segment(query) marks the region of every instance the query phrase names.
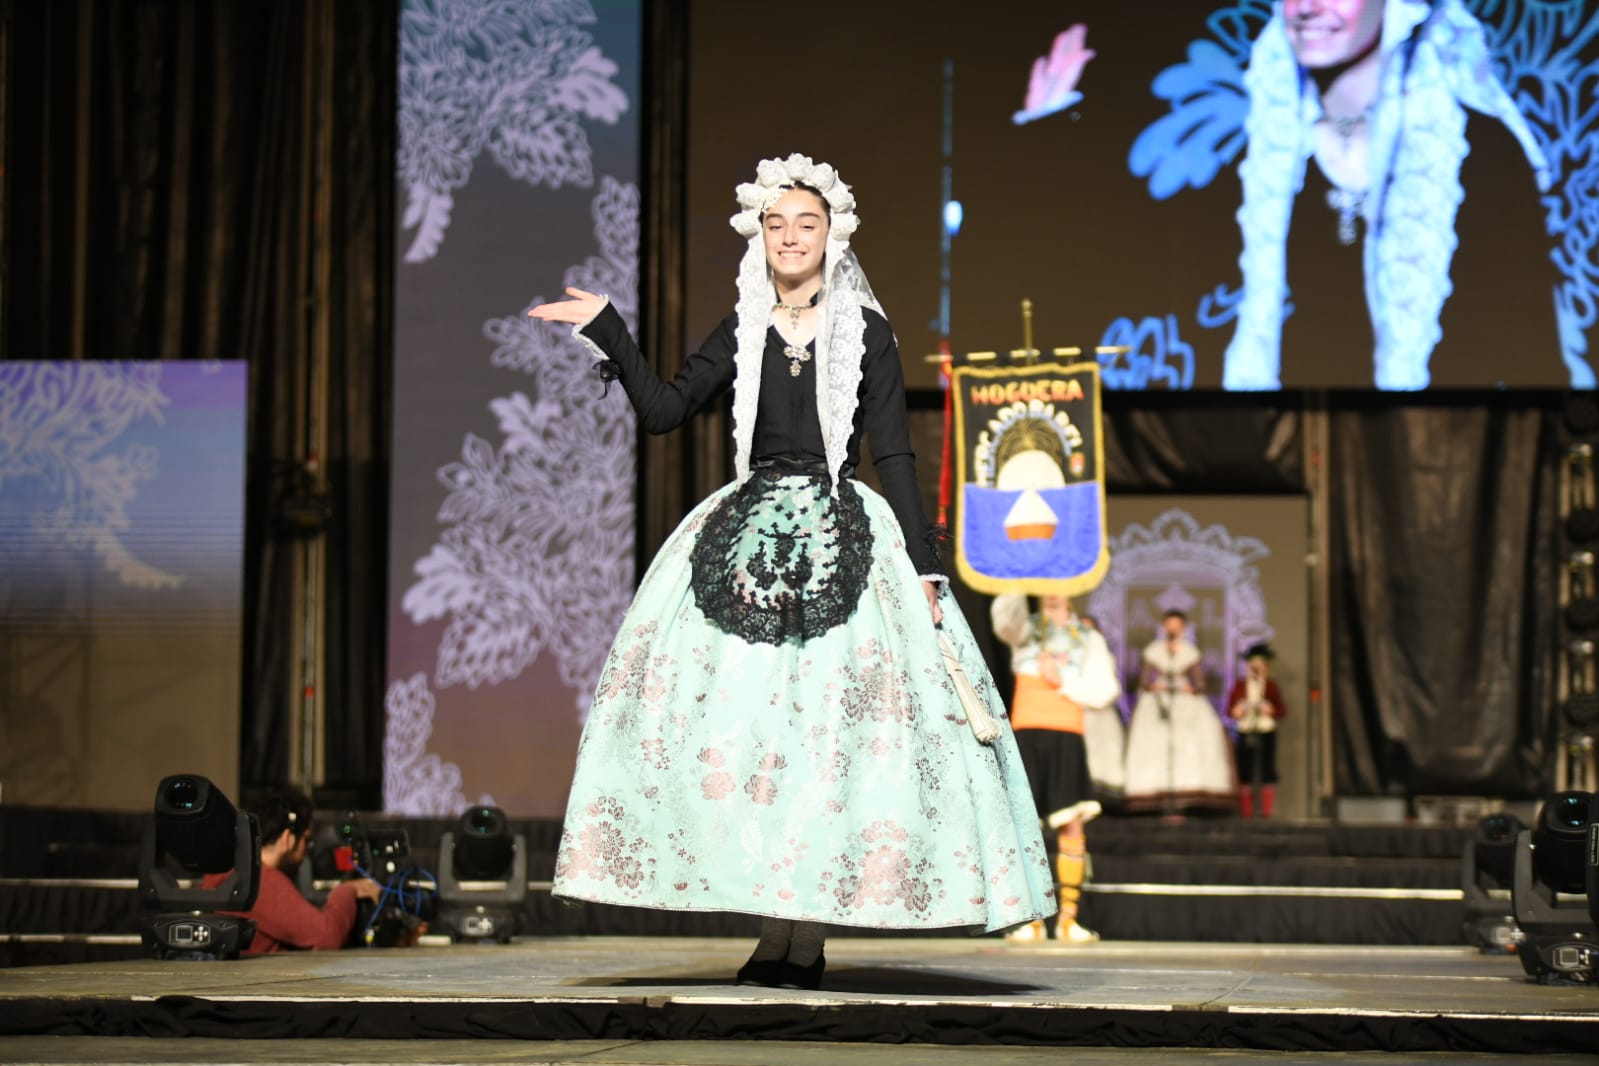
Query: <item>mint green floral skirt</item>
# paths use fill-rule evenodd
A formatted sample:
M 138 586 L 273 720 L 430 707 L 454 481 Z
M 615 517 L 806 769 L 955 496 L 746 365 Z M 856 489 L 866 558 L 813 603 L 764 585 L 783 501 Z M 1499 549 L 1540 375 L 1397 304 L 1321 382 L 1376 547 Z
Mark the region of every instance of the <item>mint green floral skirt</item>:
M 726 911 L 873 928 L 998 930 L 1054 913 L 1054 887 L 1030 792 L 1002 706 L 968 626 L 949 595 L 942 599 L 943 628 L 1003 732 L 990 746 L 975 740 L 945 668 L 925 596 L 889 504 L 869 488 L 846 480 L 833 498 L 823 477 L 757 474 L 708 497 L 675 531 L 647 571 L 604 667 L 581 743 L 556 869 L 555 894 L 576 899 L 660 909 Z

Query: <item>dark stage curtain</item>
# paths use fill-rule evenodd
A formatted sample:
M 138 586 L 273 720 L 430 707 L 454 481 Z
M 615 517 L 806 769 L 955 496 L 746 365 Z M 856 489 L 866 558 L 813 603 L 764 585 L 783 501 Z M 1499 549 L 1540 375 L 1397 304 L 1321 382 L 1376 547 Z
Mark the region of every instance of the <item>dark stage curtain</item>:
M 1419 406 L 1331 412 L 1329 470 L 1332 677 L 1337 789 L 1340 794 L 1396 792 L 1535 796 L 1548 785 L 1557 657 L 1557 490 L 1559 454 L 1553 415 L 1538 407 L 1479 404 L 1467 407 Z
M 246 359 L 250 368 L 242 776 L 245 786 L 283 781 L 288 772 L 292 617 L 299 612 L 284 505 L 316 484 L 305 468 L 308 420 L 318 388 L 328 396 L 327 449 L 319 460 L 331 514 L 323 535 L 329 563 L 325 603 L 328 782 L 377 793 L 381 772 L 393 200 L 392 162 L 397 0 L 244 2 L 123 1 L 24 3 L 0 7 L 7 19 L 5 292 L 0 349 L 7 358 L 153 359 Z
M 1303 410 L 1298 406 L 1244 401 L 1223 395 L 1185 396 L 1175 401 L 1164 397 L 1106 394 L 1103 417 L 1108 492 L 1143 493 L 1295 494 L 1305 491 Z
M 327 531 L 326 668 L 326 785 L 350 792 L 370 808 L 381 807 L 387 619 L 386 604 L 393 349 L 394 190 L 395 128 L 399 0 L 357 3 L 332 2 L 330 54 L 333 63 L 331 156 L 320 170 L 329 187 L 329 402 L 327 480 L 333 512 Z
M 643 203 L 644 233 L 641 249 L 640 344 L 656 372 L 668 379 L 680 369 L 685 355 L 685 316 L 687 201 L 687 123 L 689 4 L 651 1 L 645 4 L 646 33 L 643 77 L 648 113 L 643 132 Z M 730 402 L 725 399 L 676 432 L 662 436 L 639 434 L 637 574 L 642 575 L 663 542 L 693 507 L 732 476 Z

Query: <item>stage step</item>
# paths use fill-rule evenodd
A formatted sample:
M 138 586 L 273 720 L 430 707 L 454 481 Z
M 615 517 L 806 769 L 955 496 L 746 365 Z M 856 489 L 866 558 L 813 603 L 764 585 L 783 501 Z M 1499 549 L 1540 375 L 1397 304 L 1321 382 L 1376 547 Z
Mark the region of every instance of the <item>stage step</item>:
M 1089 825 L 1094 874 L 1083 903 L 1082 922 L 1109 940 L 1192 940 L 1214 942 L 1449 945 L 1461 942 L 1458 861 L 1469 830 L 1408 825 L 1359 826 L 1203 817 L 1174 825 L 1153 817 L 1104 817 Z M 125 813 L 0 807 L 0 965 L 135 957 L 139 949 L 123 944 L 5 942 L 18 934 L 132 934 L 141 912 L 134 890 L 139 839 L 148 816 Z M 549 895 L 561 824 L 545 819 L 516 821 L 513 828 L 528 838 L 531 883 L 525 929 L 530 935 L 752 936 L 756 921 L 744 915 L 653 911 L 564 902 Z M 367 814 L 365 825 L 406 828 L 418 865 L 434 868 L 439 837 L 454 826 L 453 818 L 406 819 Z

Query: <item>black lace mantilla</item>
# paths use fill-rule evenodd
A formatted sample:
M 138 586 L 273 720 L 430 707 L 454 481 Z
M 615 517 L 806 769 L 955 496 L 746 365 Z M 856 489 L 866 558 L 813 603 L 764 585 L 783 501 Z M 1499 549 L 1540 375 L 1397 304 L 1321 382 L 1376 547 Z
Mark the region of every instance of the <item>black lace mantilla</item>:
M 756 472 L 718 505 L 704 523 L 691 556 L 691 587 L 698 607 L 717 629 L 751 643 L 802 643 L 826 633 L 852 617 L 868 581 L 873 537 L 861 498 L 848 478 L 841 482 L 836 500 L 830 494 L 827 476 Z

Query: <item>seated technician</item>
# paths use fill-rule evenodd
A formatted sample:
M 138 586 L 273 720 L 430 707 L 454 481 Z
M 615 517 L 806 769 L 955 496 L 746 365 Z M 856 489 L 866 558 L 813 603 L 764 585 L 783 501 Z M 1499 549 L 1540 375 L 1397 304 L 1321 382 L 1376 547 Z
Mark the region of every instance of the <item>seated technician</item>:
M 261 831 L 261 875 L 259 891 L 252 909 L 236 915 L 256 921 L 256 934 L 242 955 L 255 955 L 296 950 L 334 950 L 348 944 L 357 919 L 358 900 L 379 901 L 383 888 L 366 877 L 337 884 L 321 908 L 304 898 L 294 878 L 309 849 L 312 813 L 309 798 L 294 788 L 271 789 L 252 807 Z M 210 888 L 229 875 L 225 873 L 206 876 L 205 883 Z

